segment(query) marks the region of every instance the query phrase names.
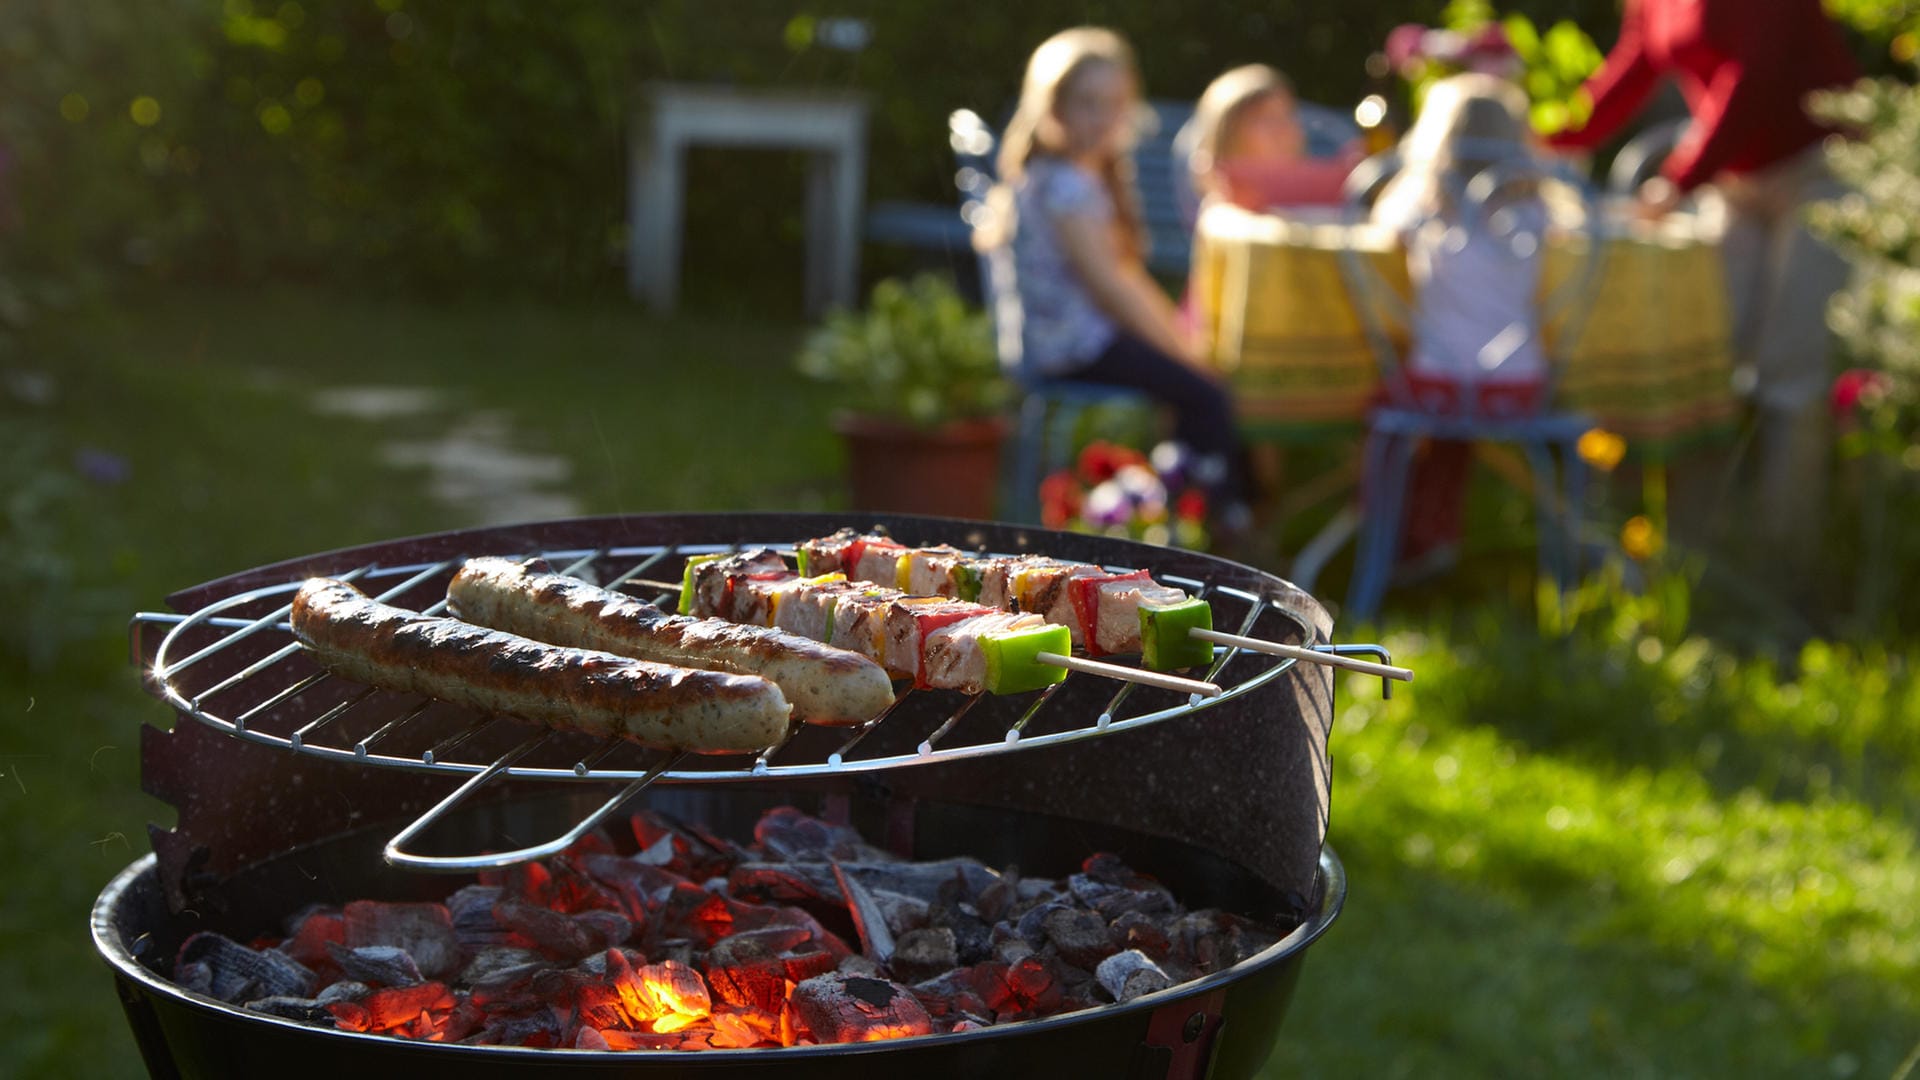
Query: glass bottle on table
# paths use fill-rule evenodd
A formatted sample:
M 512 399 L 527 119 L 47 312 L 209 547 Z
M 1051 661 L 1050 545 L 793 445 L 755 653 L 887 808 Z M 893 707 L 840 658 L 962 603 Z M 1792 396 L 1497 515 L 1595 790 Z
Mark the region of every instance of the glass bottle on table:
M 1398 143 L 1403 126 L 1397 102 L 1397 89 L 1392 82 L 1392 66 L 1385 52 L 1375 52 L 1366 60 L 1367 92 L 1354 110 L 1354 119 L 1359 128 L 1366 153 L 1370 156 L 1392 149 Z

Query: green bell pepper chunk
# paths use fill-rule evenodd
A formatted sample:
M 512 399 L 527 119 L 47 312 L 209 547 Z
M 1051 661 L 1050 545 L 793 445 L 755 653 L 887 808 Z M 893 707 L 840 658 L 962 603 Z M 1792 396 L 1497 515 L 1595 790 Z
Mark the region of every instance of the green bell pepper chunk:
M 1211 664 L 1214 655 L 1212 643 L 1192 636 L 1191 629 L 1212 629 L 1211 606 L 1203 599 L 1191 598 L 1171 605 L 1140 604 L 1138 611 L 1140 621 L 1143 665 L 1152 670 L 1170 670 Z
M 958 562 L 951 569 L 950 578 L 954 585 L 956 598 L 968 602 L 977 602 L 982 586 L 982 574 L 976 567 L 965 562 Z
M 798 575 L 804 578 L 810 576 L 808 572 L 809 562 L 809 555 L 806 547 L 802 545 L 796 550 L 796 562 Z
M 981 643 L 986 663 L 985 690 L 998 695 L 1039 689 L 1063 681 L 1068 674 L 1065 668 L 1038 662 L 1037 653 L 1048 652 L 1069 656 L 1072 644 L 1070 629 L 1061 625 L 1046 625 L 1027 629 L 982 636 Z
M 690 614 L 693 606 L 694 590 L 694 570 L 696 566 L 726 557 L 724 553 L 707 554 L 691 556 L 687 559 L 683 573 L 682 589 L 679 601 L 678 612 L 683 615 Z

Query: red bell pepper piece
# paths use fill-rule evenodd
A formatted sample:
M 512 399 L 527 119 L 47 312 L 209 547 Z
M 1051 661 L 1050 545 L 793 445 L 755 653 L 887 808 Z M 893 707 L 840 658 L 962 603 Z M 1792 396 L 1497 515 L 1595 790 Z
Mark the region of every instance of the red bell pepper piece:
M 1120 574 L 1088 575 L 1069 580 L 1071 603 L 1079 622 L 1089 655 L 1098 656 L 1107 654 L 1097 640 L 1098 588 L 1105 583 L 1130 580 L 1151 580 L 1149 571 L 1141 570 Z
M 919 636 L 919 654 L 916 659 L 917 667 L 915 678 L 915 687 L 923 689 L 931 688 L 927 682 L 925 665 L 926 643 L 928 635 L 952 624 L 984 614 L 992 613 L 993 609 L 970 605 L 966 608 L 955 610 L 936 610 L 913 615 Z M 939 608 L 948 608 L 943 603 Z
M 850 542 L 843 551 L 841 569 L 853 580 L 864 580 L 857 577 L 860 562 L 868 549 L 906 551 L 905 545 L 884 537 L 870 536 L 856 539 Z M 894 587 L 896 581 L 890 574 L 887 579 L 873 583 Z

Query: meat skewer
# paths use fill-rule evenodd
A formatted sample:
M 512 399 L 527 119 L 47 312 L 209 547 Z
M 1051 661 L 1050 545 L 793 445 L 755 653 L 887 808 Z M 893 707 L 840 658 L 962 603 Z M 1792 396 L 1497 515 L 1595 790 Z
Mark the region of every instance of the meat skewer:
M 883 585 L 850 581 L 841 573 L 805 578 L 793 572 L 779 555 L 762 548 L 733 555 L 690 558 L 683 578 L 682 611 L 756 625 L 770 625 L 868 655 L 897 675 L 912 677 L 917 686 L 1001 694 L 1040 689 L 1063 680 L 1069 667 L 1111 677 L 1128 678 L 1186 692 L 1215 697 L 1221 690 L 1214 684 L 1073 658 L 1070 629 L 1030 612 L 1014 612 L 953 598 L 913 596 Z
M 1076 644 L 1084 644 L 1091 655 L 1139 651 L 1145 668 L 1164 670 L 1210 663 L 1215 643 L 1402 681 L 1412 681 L 1412 670 L 1213 630 L 1210 605 L 1173 587 L 1153 582 L 1145 570 L 1114 575 L 1099 567 L 1041 556 L 993 557 L 968 554 L 946 545 L 912 549 L 888 538 L 844 529 L 834 535 L 800 543 L 797 554 L 803 573 L 845 572 L 853 580 L 893 583 L 912 593 L 975 599 L 990 606 L 1042 612 L 1048 620 L 1070 626 Z
M 1213 644 L 1192 636 L 1191 629 L 1212 629 L 1211 606 L 1175 587 L 1155 582 L 1147 571 L 1111 572 L 1100 567 L 1037 555 L 998 557 L 972 555 L 947 546 L 909 548 L 883 536 L 863 535 L 847 529 L 828 537 L 805 541 L 797 547 L 803 573 L 845 572 L 850 579 L 894 585 L 912 593 L 974 600 L 989 607 L 1040 614 L 1047 622 L 1068 627 L 1074 643 L 1085 647 L 1090 656 L 1139 652 L 1145 668 L 1167 670 L 1211 664 Z
M 667 614 L 634 598 L 537 567 L 538 560 L 523 562 L 493 557 L 469 560 L 447 586 L 451 611 L 464 621 L 554 644 L 603 651 L 641 660 L 760 676 L 774 681 L 792 704 L 795 719 L 817 724 L 852 724 L 874 717 L 894 700 L 893 686 L 885 670 L 865 655 L 773 628 Z
M 350 583 L 315 577 L 303 584 L 290 607 L 293 635 L 335 674 L 376 687 L 427 696 L 566 729 L 620 737 L 650 747 L 706 753 L 745 752 L 771 745 L 786 735 L 791 708 L 778 685 L 761 677 L 681 668 L 590 650 L 560 647 L 442 617 L 424 615 L 371 600 Z

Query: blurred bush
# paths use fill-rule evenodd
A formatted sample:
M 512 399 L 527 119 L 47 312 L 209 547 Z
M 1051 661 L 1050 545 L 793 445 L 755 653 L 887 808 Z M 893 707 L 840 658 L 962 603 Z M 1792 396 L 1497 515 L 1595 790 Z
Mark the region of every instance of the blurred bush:
M 1856 617 L 1869 629 L 1911 607 L 1920 585 L 1911 568 L 1920 563 L 1920 532 L 1914 528 L 1920 493 L 1920 233 L 1914 218 L 1920 207 L 1920 90 L 1906 80 L 1882 79 L 1815 96 L 1815 112 L 1859 136 L 1827 146 L 1827 164 L 1848 190 L 1841 198 L 1814 206 L 1811 217 L 1814 228 L 1844 251 L 1853 266 L 1851 282 L 1831 302 L 1828 315 L 1848 363 L 1858 366 L 1835 382 L 1832 399 L 1843 456 L 1859 461 L 1851 480 L 1857 486 L 1862 517 L 1856 567 Z

